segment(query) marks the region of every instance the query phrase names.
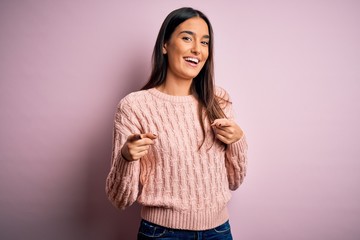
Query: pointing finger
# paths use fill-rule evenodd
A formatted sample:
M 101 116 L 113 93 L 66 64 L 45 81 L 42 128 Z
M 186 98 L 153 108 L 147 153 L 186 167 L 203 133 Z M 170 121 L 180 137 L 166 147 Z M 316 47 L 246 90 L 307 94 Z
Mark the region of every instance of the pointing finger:
M 157 135 L 153 133 L 144 133 L 146 134 L 141 134 L 141 138 L 147 138 L 152 139 L 152 140 L 157 138 Z
M 134 135 L 130 135 L 128 138 L 129 142 L 132 142 L 142 139 L 142 138 L 141 134 L 132 134 Z
M 223 118 L 224 119 L 216 119 L 211 125 L 211 126 L 215 126 L 219 128 L 223 127 L 227 127 L 231 126 L 230 123 L 231 122 L 227 119 Z

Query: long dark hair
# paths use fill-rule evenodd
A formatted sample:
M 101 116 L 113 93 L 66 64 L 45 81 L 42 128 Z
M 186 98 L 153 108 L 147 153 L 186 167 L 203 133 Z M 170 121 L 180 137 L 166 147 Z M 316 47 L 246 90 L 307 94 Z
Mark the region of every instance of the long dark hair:
M 188 7 L 184 7 L 173 11 L 166 17 L 159 31 L 152 55 L 152 71 L 149 80 L 142 89 L 143 90 L 159 86 L 165 82 L 168 64 L 167 54 L 163 54 L 163 47 L 170 39 L 172 34 L 178 25 L 190 18 L 199 17 L 203 19 L 207 24 L 210 37 L 208 48 L 208 57 L 206 62 L 198 75 L 192 80 L 191 90 L 192 94 L 198 99 L 199 103 L 198 113 L 205 141 L 205 130 L 204 121 L 207 116 L 208 122 L 212 122 L 216 119 L 226 117 L 220 105 L 219 101 L 223 100 L 228 101 L 222 96 L 215 95 L 214 76 L 213 47 L 213 32 L 211 24 L 208 18 L 200 11 Z M 203 145 L 204 141 L 203 142 L 200 147 Z

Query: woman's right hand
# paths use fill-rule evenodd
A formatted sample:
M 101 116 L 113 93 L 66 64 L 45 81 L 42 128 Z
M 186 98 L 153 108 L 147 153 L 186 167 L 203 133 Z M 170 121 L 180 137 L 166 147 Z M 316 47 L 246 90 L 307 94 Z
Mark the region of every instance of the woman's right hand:
M 121 153 L 124 158 L 129 161 L 134 161 L 138 160 L 142 157 L 148 153 L 148 150 L 150 146 L 154 144 L 153 140 L 157 138 L 157 135 L 156 135 L 152 133 L 147 133 L 143 134 L 134 134 L 129 136 L 126 141 L 121 150 Z

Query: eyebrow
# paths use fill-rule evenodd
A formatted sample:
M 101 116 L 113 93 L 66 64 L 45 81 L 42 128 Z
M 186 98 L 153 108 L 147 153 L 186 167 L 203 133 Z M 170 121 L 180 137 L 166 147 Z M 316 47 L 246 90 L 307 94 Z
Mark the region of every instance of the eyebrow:
M 187 30 L 183 30 L 185 31 L 181 31 L 179 34 L 185 33 L 193 36 L 196 35 L 194 32 Z M 204 35 L 203 38 L 211 39 L 210 38 L 210 36 L 208 35 Z

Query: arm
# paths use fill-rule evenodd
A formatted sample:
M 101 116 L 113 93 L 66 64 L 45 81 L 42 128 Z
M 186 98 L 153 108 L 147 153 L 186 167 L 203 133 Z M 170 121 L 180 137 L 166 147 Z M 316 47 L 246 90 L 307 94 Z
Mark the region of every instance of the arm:
M 235 122 L 231 103 L 228 95 L 225 91 L 221 89 L 221 93 L 226 101 L 221 103 L 223 103 L 223 109 L 225 114 L 228 118 L 217 119 L 212 123 L 215 133 L 216 138 L 228 145 L 227 146 L 225 152 L 225 164 L 227 171 L 229 186 L 229 190 L 236 190 L 240 186 L 244 179 L 246 175 L 247 157 L 247 151 L 248 147 L 247 145 L 246 138 L 241 128 Z
M 229 186 L 230 190 L 236 190 L 241 184 L 246 175 L 247 155 L 247 150 L 248 148 L 245 135 L 238 125 L 231 119 L 227 119 L 216 119 L 213 124 L 214 130 L 217 138 L 221 141 L 227 144 L 225 152 L 225 164 L 227 171 Z
M 135 202 L 138 196 L 139 192 L 140 161 L 129 161 L 124 158 L 121 153 L 121 149 L 126 142 L 128 137 L 135 133 L 141 132 L 139 123 L 134 115 L 131 111 L 129 106 L 122 101 L 118 106 L 114 121 L 113 140 L 113 145 L 110 171 L 106 180 L 106 194 L 113 205 L 121 209 L 131 205 Z

